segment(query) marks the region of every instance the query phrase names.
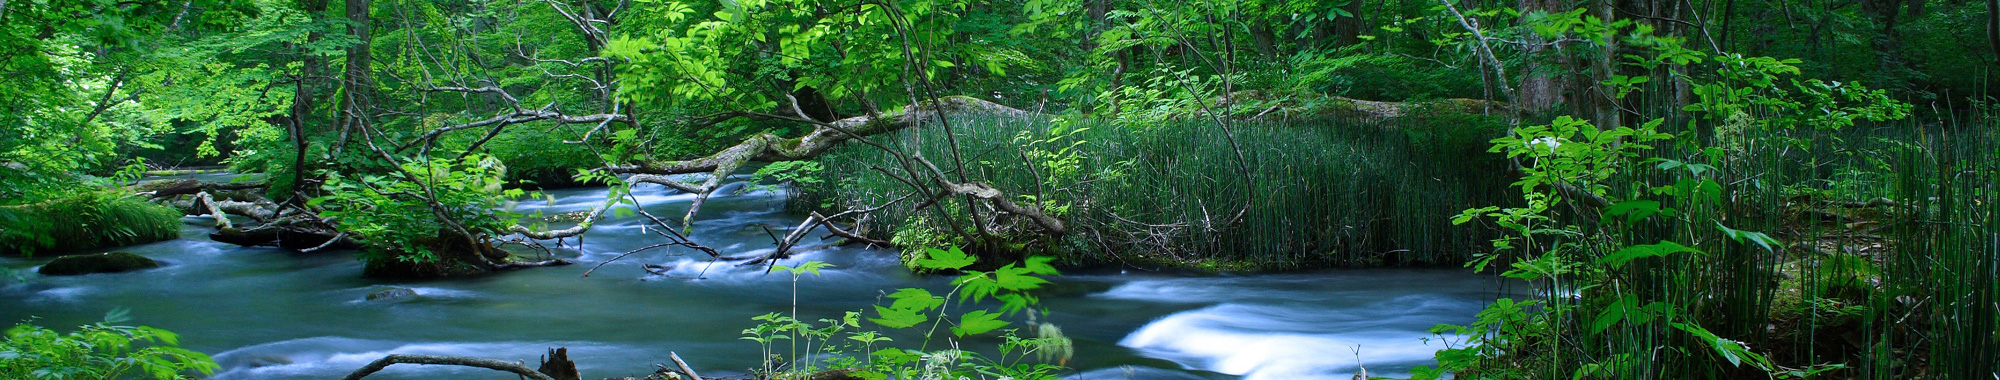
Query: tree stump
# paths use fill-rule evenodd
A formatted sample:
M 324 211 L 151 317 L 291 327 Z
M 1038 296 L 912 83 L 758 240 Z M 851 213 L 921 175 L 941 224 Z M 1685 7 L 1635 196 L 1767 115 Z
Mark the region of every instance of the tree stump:
M 556 380 L 582 380 L 574 362 L 567 358 L 566 347 L 560 347 L 551 349 L 538 368 L 537 371 L 547 375 Z

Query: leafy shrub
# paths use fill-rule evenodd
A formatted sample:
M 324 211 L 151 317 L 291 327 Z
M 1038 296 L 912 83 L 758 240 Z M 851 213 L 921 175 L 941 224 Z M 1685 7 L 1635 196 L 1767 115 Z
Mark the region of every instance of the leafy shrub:
M 208 355 L 178 347 L 178 334 L 154 327 L 113 325 L 125 321 L 123 310 L 115 310 L 102 322 L 83 326 L 78 330 L 66 334 L 28 323 L 18 324 L 5 332 L 5 339 L 0 342 L 0 379 L 45 379 L 54 380 L 115 379 L 133 376 L 155 379 L 190 379 L 192 373 L 212 374 L 218 367 Z
M 1273 269 L 1325 264 L 1352 265 L 1452 262 L 1483 246 L 1489 231 L 1451 228 L 1447 219 L 1468 206 L 1506 201 L 1506 161 L 1485 152 L 1489 139 L 1503 135 L 1506 126 L 1491 118 L 1422 109 L 1423 115 L 1387 123 L 1327 118 L 1289 122 L 1236 122 L 1233 136 L 1204 121 L 1169 121 L 1143 126 L 1117 120 L 1027 122 L 971 117 L 956 121 L 957 141 L 977 178 L 1074 225 L 1077 232 L 1053 242 L 1031 233 L 1009 235 L 1001 256 L 976 236 L 960 202 L 940 202 L 942 212 L 917 212 L 906 204 L 887 207 L 864 221 L 863 231 L 920 253 L 926 247 L 960 245 L 985 257 L 1023 257 L 1022 253 L 1056 255 L 1071 263 L 1137 259 L 1175 265 L 1232 264 L 1239 267 Z M 819 161 L 828 173 L 845 173 L 818 184 L 799 184 L 791 208 L 868 207 L 895 199 L 907 186 L 869 167 L 894 167 L 894 158 L 868 147 L 838 147 Z M 934 157 L 949 157 L 942 132 L 907 131 L 877 140 Z M 1231 140 L 1238 142 L 1246 164 L 1239 164 Z M 1230 222 L 1247 203 L 1240 219 Z
M 38 203 L 0 207 L 0 251 L 31 255 L 37 252 L 66 252 L 161 241 L 178 237 L 181 213 L 170 207 L 152 204 L 137 198 L 109 191 L 100 190 L 83 192 Z
M 460 160 L 431 159 L 404 163 L 398 171 L 383 175 L 367 174 L 354 176 L 330 174 L 324 186 L 329 195 L 312 199 L 308 204 L 323 207 L 321 215 L 337 221 L 342 230 L 359 237 L 367 247 L 360 256 L 373 274 L 388 274 L 389 266 L 416 268 L 421 273 L 448 273 L 466 270 L 461 266 L 478 260 L 462 260 L 462 255 L 488 253 L 487 239 L 502 235 L 518 216 L 500 209 L 503 194 L 522 195 L 522 190 L 501 190 L 504 166 L 490 156 L 472 155 Z
M 1295 90 L 1378 101 L 1391 101 L 1448 98 L 1479 98 L 1481 85 L 1478 75 L 1475 71 L 1450 68 L 1399 55 L 1362 52 L 1362 45 L 1328 51 L 1304 51 L 1290 57 L 1289 61 L 1299 71 L 1287 84 L 1293 86 Z
M 889 329 L 921 329 L 922 341 L 915 348 L 894 346 L 894 340 L 878 330 L 860 331 L 863 311 L 848 311 L 840 319 L 821 319 L 819 325 L 799 320 L 795 309 L 791 315 L 772 313 L 752 318 L 761 324 L 743 331 L 743 339 L 758 342 L 767 358 L 779 353 L 778 342 L 789 342 L 789 355 L 799 364 L 780 370 L 772 360 L 761 370 L 767 378 L 804 378 L 818 371 L 847 371 L 850 376 L 866 379 L 1012 379 L 1033 380 L 1056 379 L 1063 366 L 1046 362 L 1066 363 L 1073 352 L 1073 343 L 1053 324 L 1036 322 L 1048 312 L 1033 310 L 1040 300 L 1029 292 L 1049 282 L 1040 277 L 1060 274 L 1049 264 L 1054 258 L 1038 256 L 988 272 L 968 270 L 978 259 L 955 247 L 947 249 L 928 248 L 913 263 L 919 270 L 934 272 L 962 271 L 942 297 L 922 288 L 902 288 L 888 295 L 889 304 L 873 306 L 876 317 L 865 320 Z M 962 350 L 958 339 L 994 333 L 1000 340 L 997 356 L 988 357 L 976 352 Z M 797 267 L 777 266 L 778 270 L 791 274 L 795 288 L 803 274 L 815 274 L 831 265 L 821 262 L 808 262 Z M 1001 304 L 997 312 L 975 306 L 959 312 L 950 306 L 954 296 L 959 304 L 993 299 Z M 1020 329 L 1006 328 L 1018 317 L 1024 317 L 1033 337 L 1022 337 Z M 950 336 L 939 335 L 942 326 L 949 326 Z M 931 349 L 933 341 L 943 341 L 941 349 Z

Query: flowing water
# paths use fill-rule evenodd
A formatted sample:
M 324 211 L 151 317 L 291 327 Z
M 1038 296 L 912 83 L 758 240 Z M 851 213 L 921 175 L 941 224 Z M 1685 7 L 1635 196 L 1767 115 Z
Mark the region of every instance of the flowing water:
M 759 365 L 760 346 L 740 338 L 754 316 L 796 308 L 802 319 L 837 318 L 843 311 L 864 309 L 898 287 L 947 288 L 946 279 L 911 275 L 898 264 L 895 251 L 832 246 L 811 237 L 795 260 L 821 260 L 836 266 L 793 283 L 785 274 L 701 260 L 707 256 L 680 248 L 645 251 L 605 265 L 588 278 L 579 274 L 626 251 L 660 242 L 630 213 L 617 213 L 555 253 L 581 265 L 521 270 L 467 278 L 411 282 L 364 279 L 352 252 L 293 253 L 273 248 L 246 248 L 207 240 L 209 218 L 188 217 L 181 239 L 120 249 L 159 259 L 163 268 L 135 272 L 48 278 L 31 272 L 50 258 L 0 257 L 0 266 L 19 272 L 20 280 L 0 279 L 0 324 L 27 321 L 64 330 L 97 321 L 113 308 L 129 308 L 133 322 L 179 332 L 184 346 L 213 354 L 222 368 L 216 379 L 334 379 L 389 353 L 480 356 L 533 363 L 550 347 L 567 347 L 586 378 L 645 375 L 675 351 L 705 375 L 726 375 Z M 1057 278 L 1043 304 L 1077 345 L 1071 378 L 1102 379 L 1246 378 L 1251 379 L 1345 378 L 1355 370 L 1357 354 L 1373 375 L 1397 374 L 1428 363 L 1438 344 L 1424 331 L 1438 323 L 1464 323 L 1493 296 L 1492 279 L 1459 270 L 1372 269 L 1242 276 L 1192 276 L 1130 270 L 1073 274 Z M 765 226 L 780 235 L 803 219 L 783 211 L 783 191 L 733 186 L 710 200 L 691 230 L 700 242 L 733 255 L 771 250 Z M 518 211 L 555 213 L 589 210 L 608 193 L 602 188 L 552 191 L 555 201 L 520 203 Z M 397 365 L 370 379 L 514 378 L 497 372 L 454 367 Z M 681 215 L 693 197 L 654 186 L 638 190 L 644 209 L 663 218 Z M 394 286 L 415 289 L 416 297 L 369 302 L 365 296 Z M 647 273 L 642 264 L 672 266 L 664 275 Z M 902 334 L 898 343 L 917 344 L 922 337 Z M 974 339 L 966 347 L 996 343 Z

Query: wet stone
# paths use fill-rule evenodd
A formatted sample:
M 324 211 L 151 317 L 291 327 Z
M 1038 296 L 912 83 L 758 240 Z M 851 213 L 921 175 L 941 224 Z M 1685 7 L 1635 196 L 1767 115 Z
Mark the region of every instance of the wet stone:
M 371 301 L 390 300 L 415 297 L 417 294 L 412 288 L 392 288 L 369 294 L 365 300 Z

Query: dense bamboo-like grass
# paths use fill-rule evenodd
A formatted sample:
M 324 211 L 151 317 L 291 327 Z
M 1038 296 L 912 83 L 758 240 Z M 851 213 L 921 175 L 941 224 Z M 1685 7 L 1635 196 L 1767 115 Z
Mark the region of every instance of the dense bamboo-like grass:
M 969 178 L 986 182 L 1062 214 L 1078 232 L 1027 249 L 1058 254 L 1077 262 L 1131 262 L 1207 267 L 1213 269 L 1278 269 L 1322 266 L 1456 264 L 1491 237 L 1485 230 L 1451 227 L 1449 218 L 1467 208 L 1504 201 L 1507 181 L 1504 162 L 1485 152 L 1488 140 L 1504 132 L 1503 123 L 1466 114 L 1405 121 L 1319 120 L 1284 122 L 1234 122 L 1232 137 L 1211 121 L 1192 120 L 1140 126 L 1100 120 L 1034 122 L 978 117 L 961 118 L 953 123 Z M 875 169 L 900 171 L 892 158 L 870 147 L 854 145 L 821 158 L 827 173 L 840 173 L 823 184 L 804 186 L 794 205 L 841 208 L 882 203 L 906 193 L 906 188 Z M 914 214 L 907 208 L 892 208 L 874 215 L 870 228 L 883 238 L 950 235 L 940 213 Z M 882 139 L 892 147 L 918 152 L 945 166 L 951 157 L 942 127 L 927 127 Z M 962 206 L 948 204 L 941 213 L 960 220 L 960 230 L 973 230 Z M 975 242 L 941 241 L 934 244 L 979 245 Z
M 1706 343 L 1665 323 L 1622 323 L 1593 334 L 1590 324 L 1625 298 L 1676 305 L 1686 313 L 1678 323 L 1700 324 L 1722 338 L 1740 341 L 1775 364 L 1774 372 L 1788 376 L 1837 379 L 1991 379 L 2000 360 L 2000 282 L 1994 279 L 2000 271 L 2000 190 L 2000 143 L 1991 120 L 1964 123 L 1900 121 L 1864 124 L 1842 129 L 1755 130 L 1720 139 L 1712 128 L 1685 135 L 1696 139 L 1649 153 L 1649 157 L 1719 164 L 1713 178 L 1724 185 L 1721 204 L 1669 204 L 1693 222 L 1628 223 L 1574 214 L 1570 222 L 1605 226 L 1619 241 L 1607 246 L 1575 247 L 1587 263 L 1626 246 L 1674 240 L 1705 252 L 1644 260 L 1600 273 L 1584 273 L 1568 287 L 1591 286 L 1580 293 L 1564 293 L 1561 286 L 1537 287 L 1537 298 L 1561 313 L 1543 314 L 1560 320 L 1541 321 L 1548 355 L 1523 358 L 1533 373 L 1576 374 L 1622 378 L 1768 378 L 1768 373 L 1731 363 Z M 1647 161 L 1633 161 L 1615 181 L 1615 193 L 1636 197 L 1688 177 L 1655 168 Z M 1783 244 L 1770 248 L 1731 239 L 1719 226 L 1768 233 Z M 1717 142 L 1740 137 L 1740 146 Z
M 0 207 L 0 254 L 28 255 L 42 253 L 59 253 L 160 241 L 178 237 L 181 213 L 169 207 L 148 203 L 142 199 L 107 191 L 86 191 L 38 203 Z

